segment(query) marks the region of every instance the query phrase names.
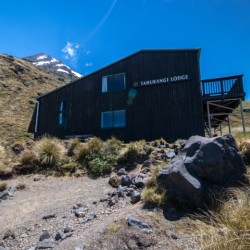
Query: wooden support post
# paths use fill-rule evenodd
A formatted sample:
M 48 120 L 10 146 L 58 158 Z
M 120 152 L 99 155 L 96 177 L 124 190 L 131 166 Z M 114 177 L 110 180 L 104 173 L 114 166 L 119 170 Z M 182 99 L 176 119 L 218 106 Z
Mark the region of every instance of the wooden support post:
M 231 134 L 231 127 L 230 120 L 229 115 L 227 119 L 228 123 L 229 134 Z
M 246 131 L 245 124 L 245 120 L 243 110 L 242 99 L 240 99 L 240 107 L 242 122 L 243 132 L 245 136 Z
M 210 113 L 209 102 L 207 102 L 207 110 L 208 120 L 209 128 L 208 127 L 209 134 L 210 139 L 212 137 L 211 130 L 211 118 Z

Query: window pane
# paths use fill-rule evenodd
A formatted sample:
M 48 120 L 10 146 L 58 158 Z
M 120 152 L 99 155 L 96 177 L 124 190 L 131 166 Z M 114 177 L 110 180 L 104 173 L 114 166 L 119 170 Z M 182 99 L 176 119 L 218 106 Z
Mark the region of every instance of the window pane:
M 126 125 L 125 110 L 117 110 L 119 111 L 114 111 L 114 127 L 125 127 Z
M 114 84 L 113 91 L 120 91 L 125 89 L 125 74 L 117 74 L 115 75 L 114 76 Z
M 113 75 L 109 76 L 107 78 L 108 89 L 108 92 L 111 92 L 115 90 L 115 85 L 113 84 L 115 84 Z
M 63 108 L 64 104 L 63 106 L 64 102 L 62 100 L 60 103 L 59 111 L 62 112 L 63 110 Z
M 104 128 L 108 128 L 113 127 L 113 121 L 112 112 L 102 112 L 102 118 L 101 122 L 102 120 L 101 127 Z
M 60 112 L 59 115 L 58 124 L 61 125 L 66 125 L 67 123 L 67 114 L 65 113 Z
M 107 76 L 103 76 L 102 79 L 102 92 L 109 92 L 120 91 L 125 90 L 126 86 L 125 85 L 125 74 L 123 73 L 119 74 L 118 74 Z
M 63 123 L 63 114 L 61 113 L 59 113 L 59 120 L 58 121 L 59 125 L 62 125 Z
M 107 78 L 105 75 L 103 78 L 102 76 L 102 92 L 107 92 L 108 88 L 107 81 L 108 83 Z
M 66 112 L 67 106 L 67 101 L 63 100 L 65 101 L 61 101 L 59 107 L 59 112 Z

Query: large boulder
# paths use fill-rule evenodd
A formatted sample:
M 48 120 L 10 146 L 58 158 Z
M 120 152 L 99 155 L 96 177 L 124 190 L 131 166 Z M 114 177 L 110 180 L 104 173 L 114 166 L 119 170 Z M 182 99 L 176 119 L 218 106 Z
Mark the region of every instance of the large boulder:
M 206 138 L 199 136 L 192 136 L 186 143 L 184 147 L 179 151 L 178 155 L 173 158 L 170 163 L 163 168 L 159 173 L 156 180 L 167 189 L 170 196 L 174 196 L 179 199 L 191 202 L 195 207 L 202 207 L 206 201 L 208 191 L 214 188 L 219 189 L 227 188 L 247 182 L 245 175 L 246 173 L 246 168 L 239 153 L 235 140 L 231 135 L 225 135 L 225 136 L 210 138 Z

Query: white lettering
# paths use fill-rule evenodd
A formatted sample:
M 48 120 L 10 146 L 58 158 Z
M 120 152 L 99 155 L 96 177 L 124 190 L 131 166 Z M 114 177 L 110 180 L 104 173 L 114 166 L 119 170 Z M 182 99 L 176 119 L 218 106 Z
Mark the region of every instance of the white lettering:
M 158 84 L 166 83 L 170 82 L 174 82 L 187 80 L 189 79 L 189 75 L 180 75 L 176 76 L 168 77 L 158 79 L 154 79 L 145 81 L 141 81 L 139 85 L 140 86 L 144 86 Z

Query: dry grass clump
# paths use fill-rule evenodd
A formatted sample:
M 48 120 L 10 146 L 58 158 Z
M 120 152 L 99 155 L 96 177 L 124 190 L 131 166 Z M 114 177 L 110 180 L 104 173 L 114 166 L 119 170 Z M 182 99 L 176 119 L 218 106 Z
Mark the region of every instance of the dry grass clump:
M 152 142 L 152 146 L 157 147 L 162 145 L 166 145 L 167 143 L 165 139 L 161 138 L 159 139 L 157 139 Z
M 241 154 L 243 160 L 246 165 L 250 165 L 250 133 L 246 133 L 245 135 L 241 133 L 236 136 L 235 137 L 236 142 L 237 142 L 239 150 Z
M 166 191 L 162 188 L 158 186 L 154 187 L 148 187 L 143 190 L 142 194 L 145 204 L 151 206 L 159 206 L 164 203 L 165 199 Z
M 26 150 L 28 151 L 25 151 L 21 154 L 20 161 L 22 165 L 31 166 L 35 166 L 33 165 L 37 164 L 37 157 L 35 153 L 31 150 Z
M 250 249 L 250 190 L 248 189 L 243 190 L 237 189 L 232 189 L 229 194 L 229 198 L 227 201 L 219 200 L 220 205 L 220 209 L 216 211 L 210 211 L 205 213 L 205 215 L 197 215 L 195 218 L 205 222 L 204 226 L 199 227 L 200 234 L 199 235 L 199 240 L 201 245 L 201 249 L 212 249 L 214 250 L 231 249 L 247 250 Z
M 10 152 L 6 150 L 6 148 L 4 146 L 0 145 L 0 172 L 1 172 L 9 168 L 11 164 L 13 159 L 12 160 L 12 156 Z
M 7 189 L 7 185 L 8 186 L 6 182 L 0 182 L 0 192 L 1 192 Z
M 118 188 L 118 187 L 121 183 L 121 177 L 119 176 L 113 175 L 115 176 L 111 176 L 109 180 L 109 183 L 112 187 L 117 188 Z
M 243 160 L 246 165 L 250 165 L 250 140 L 249 142 L 247 141 L 246 141 L 241 144 L 239 149 L 240 149 Z
M 67 144 L 67 155 L 70 156 L 74 156 L 76 152 L 77 146 L 78 148 L 80 144 L 80 140 L 76 138 L 72 138 L 74 139 L 69 140 Z
M 17 191 L 18 190 L 22 190 L 26 189 L 26 184 L 22 183 L 18 183 L 16 186 Z
M 5 158 L 5 152 L 4 147 L 0 145 L 0 168 L 3 168 L 3 164 L 5 164 L 3 162 Z
M 156 166 L 152 169 L 150 178 L 146 180 L 146 187 L 143 191 L 142 193 L 143 199 L 145 204 L 153 207 L 155 206 L 159 206 L 165 202 L 166 196 L 166 192 L 157 182 L 157 175 L 162 168 L 165 164 L 161 164 L 163 165 Z
M 142 141 L 131 142 L 123 153 L 119 158 L 118 160 L 119 164 L 126 164 L 141 163 L 148 158 L 149 154 L 151 153 L 152 149 L 150 146 L 148 146 L 144 140 L 140 140 Z
M 58 166 L 61 164 L 66 151 L 64 145 L 60 140 L 55 138 L 43 137 L 41 140 L 37 141 L 34 147 L 35 152 L 37 155 L 38 160 L 41 165 L 46 166 Z

